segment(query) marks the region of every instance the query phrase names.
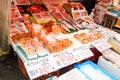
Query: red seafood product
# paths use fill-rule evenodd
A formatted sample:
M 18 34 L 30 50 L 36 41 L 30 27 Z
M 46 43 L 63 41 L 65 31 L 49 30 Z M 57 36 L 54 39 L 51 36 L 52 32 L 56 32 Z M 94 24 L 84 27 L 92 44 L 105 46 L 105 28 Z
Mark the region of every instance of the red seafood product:
M 76 30 L 70 22 L 66 20 L 63 20 L 61 23 L 69 29 L 71 29 Z
M 12 33 L 14 31 L 18 31 L 18 29 L 15 24 L 11 24 L 10 27 L 10 32 Z
M 60 25 L 53 25 L 52 28 L 52 32 L 55 34 L 61 34 L 63 30 L 62 29 Z
M 76 10 L 80 10 L 84 9 L 84 6 L 80 3 L 71 3 L 73 9 Z
M 18 12 L 19 12 L 17 6 L 12 4 L 11 7 L 11 13 Z
M 41 13 L 34 13 L 33 15 L 35 19 L 41 19 L 42 18 L 40 14 Z
M 55 42 L 46 44 L 46 46 L 50 53 L 52 53 L 59 52 L 64 50 L 64 46 L 62 45 L 62 41 L 60 40 L 56 40 Z
M 82 34 L 75 34 L 74 37 L 84 44 L 86 44 L 91 41 L 89 40 L 90 38 L 90 36 L 85 33 L 80 33 Z
M 63 3 L 62 4 L 68 3 L 68 0 L 59 0 Z
M 40 14 L 44 19 L 49 20 L 53 20 L 54 22 L 54 19 L 51 14 L 47 11 L 44 11 L 40 12 Z
M 42 6 L 32 5 L 34 6 L 28 6 L 27 9 L 31 14 L 34 13 L 38 13 L 42 11 L 46 11 L 45 10 Z
M 13 12 L 15 13 L 11 13 L 11 19 L 16 18 L 22 18 L 21 14 L 18 12 Z
M 18 41 L 22 39 L 26 40 L 30 38 L 30 33 L 25 33 L 21 34 L 17 33 L 17 34 L 11 36 L 12 41 L 16 44 L 18 42 L 20 42 Z
M 17 5 L 29 5 L 30 3 L 30 1 L 28 0 L 13 0 L 14 4 Z
M 61 6 L 57 6 L 57 10 L 60 12 L 64 13 L 65 11 L 65 9 Z
M 22 17 L 23 20 L 25 24 L 29 24 L 27 23 L 31 24 L 31 22 L 30 15 L 28 14 L 24 14 Z
M 32 24 L 32 29 L 30 30 L 32 35 L 34 36 L 38 36 L 37 35 L 41 30 L 42 26 L 39 24 Z
M 74 37 L 75 38 L 82 42 L 82 43 L 86 44 L 90 42 L 92 42 L 96 40 L 104 38 L 104 36 L 100 33 L 99 32 L 94 30 L 90 30 L 89 33 L 85 33 L 75 34 Z
M 47 49 L 51 52 L 49 53 L 53 53 L 62 51 L 66 48 L 71 46 L 73 43 L 72 41 L 66 38 L 62 40 L 60 40 L 56 39 L 55 42 L 50 43 L 46 44 Z
M 74 37 L 80 41 L 84 40 L 84 35 L 87 35 L 83 33 L 84 34 L 78 35 L 80 34 L 75 34 Z
M 62 43 L 65 48 L 69 47 L 74 43 L 72 41 L 67 38 L 66 38 L 62 40 Z
M 93 17 L 92 19 L 90 16 L 87 16 L 83 17 L 83 20 L 90 22 L 93 21 Z
M 32 39 L 30 39 L 30 41 L 32 45 L 35 49 L 37 54 L 40 56 L 44 56 L 46 53 L 44 48 L 41 43 L 36 40 Z
M 46 34 L 50 34 L 48 33 L 52 32 L 52 27 L 54 24 L 55 23 L 51 20 L 47 23 L 43 24 L 43 26 L 46 32 Z
M 63 18 L 64 20 L 64 18 L 60 12 L 53 12 L 53 16 L 59 21 L 61 21 Z
M 65 9 L 61 6 L 58 4 L 50 4 L 52 5 L 47 5 L 48 10 L 51 12 L 65 12 Z
M 45 29 L 43 27 L 37 35 L 38 40 L 40 41 L 47 35 Z M 43 41 L 44 41 L 44 40 L 43 39 Z
M 56 8 L 57 4 L 56 6 L 54 5 L 46 5 L 47 9 L 51 12 L 56 12 Z
M 30 0 L 32 4 L 40 4 L 44 2 L 41 0 Z
M 73 19 L 77 20 L 81 18 L 81 16 L 79 12 L 77 11 L 72 11 L 72 13 Z
M 43 2 L 45 5 L 52 4 L 60 4 L 62 2 L 59 0 L 43 0 Z
M 105 37 L 104 36 L 103 34 L 99 32 L 94 30 L 90 30 L 89 33 L 94 36 L 95 36 L 96 41 L 97 39 L 101 39 Z
M 13 18 L 12 20 L 11 18 L 11 23 L 19 23 L 20 22 L 18 18 Z
M 62 24 L 60 24 L 62 28 L 68 32 L 70 32 L 69 28 L 65 25 L 61 23 Z
M 85 9 L 84 8 L 84 7 L 81 3 L 77 3 L 77 4 L 79 8 L 79 10 Z
M 28 32 L 24 24 L 22 23 L 12 23 L 10 27 L 10 34 L 12 35 L 19 34 L 17 33 L 22 34 L 24 34 L 22 33 Z
M 65 12 L 60 13 L 62 14 L 63 17 L 64 15 L 64 19 L 71 19 L 72 17 L 68 14 Z
M 20 45 L 23 50 L 24 51 L 26 56 L 27 56 L 28 59 L 30 59 L 38 57 L 35 51 L 35 47 L 33 47 L 30 41 L 26 40 L 22 41 L 24 40 L 20 41 Z
M 25 11 L 24 7 L 20 6 L 17 6 L 17 7 L 20 12 L 21 13 L 25 13 Z
M 52 32 L 55 34 L 61 34 L 61 33 L 65 34 L 69 33 L 63 28 L 62 28 L 60 24 L 55 24 L 57 25 L 53 25 L 52 28 Z
M 15 7 L 11 6 L 11 13 L 16 12 L 16 11 Z
M 12 42 L 16 44 L 16 43 L 19 39 L 19 35 L 21 34 L 15 34 L 17 35 L 12 35 L 11 40 L 12 38 Z
M 40 14 L 41 13 L 34 13 L 32 14 L 37 23 L 41 23 L 39 22 L 44 19 Z
M 73 3 L 71 3 L 72 8 L 75 10 L 79 10 L 79 6 L 77 4 Z

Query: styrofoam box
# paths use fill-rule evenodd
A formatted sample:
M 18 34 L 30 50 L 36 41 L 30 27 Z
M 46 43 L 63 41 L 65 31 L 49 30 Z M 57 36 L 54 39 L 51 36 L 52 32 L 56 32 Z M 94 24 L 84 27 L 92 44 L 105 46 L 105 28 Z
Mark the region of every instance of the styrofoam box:
M 97 65 L 91 61 L 86 61 L 88 62 L 85 62 L 81 64 L 76 64 L 75 67 L 77 69 L 85 75 L 91 80 L 117 80 L 117 78 L 112 75 Z
M 103 58 L 103 56 L 100 56 L 98 60 L 97 66 L 98 65 L 108 72 L 112 74 L 114 76 L 119 80 L 120 80 L 120 69 L 115 66 L 110 62 Z
M 81 72 L 77 69 L 75 68 L 67 72 L 60 76 L 59 77 L 57 80 L 90 80 L 90 79 L 86 77 L 88 76 L 86 76 Z

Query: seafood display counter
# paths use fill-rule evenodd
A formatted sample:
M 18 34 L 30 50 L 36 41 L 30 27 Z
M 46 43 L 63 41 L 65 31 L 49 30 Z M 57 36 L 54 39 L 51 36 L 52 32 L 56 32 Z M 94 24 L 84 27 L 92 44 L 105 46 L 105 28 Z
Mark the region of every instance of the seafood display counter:
M 101 52 L 112 47 L 107 41 L 107 39 L 112 37 L 117 33 L 113 31 L 96 24 L 90 16 L 88 16 L 87 12 L 84 7 L 81 3 L 76 3 L 74 2 L 70 3 L 66 0 L 36 0 L 38 1 L 32 0 L 13 0 L 12 4 L 11 5 L 11 23 L 10 28 L 11 46 L 12 44 L 14 50 L 18 55 L 19 66 L 22 72 L 27 76 L 27 73 L 31 80 L 32 79 L 38 78 L 38 77 L 46 75 L 53 72 L 56 72 L 47 76 L 51 76 L 56 73 L 58 77 L 59 72 L 58 70 L 60 69 L 89 58 L 90 57 L 94 56 L 94 51 L 91 51 L 91 48 L 95 48 Z M 46 78 L 48 77 L 44 77 L 44 80 Z

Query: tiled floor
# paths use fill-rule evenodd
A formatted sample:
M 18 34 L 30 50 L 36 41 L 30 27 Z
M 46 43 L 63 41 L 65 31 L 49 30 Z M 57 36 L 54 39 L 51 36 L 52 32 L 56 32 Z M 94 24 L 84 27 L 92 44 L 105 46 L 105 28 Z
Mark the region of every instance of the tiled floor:
M 6 57 L 8 58 L 3 61 L 0 61 L 0 80 L 30 80 L 28 78 L 24 77 L 24 76 L 20 70 L 18 66 L 18 64 L 17 57 L 13 54 L 12 53 Z

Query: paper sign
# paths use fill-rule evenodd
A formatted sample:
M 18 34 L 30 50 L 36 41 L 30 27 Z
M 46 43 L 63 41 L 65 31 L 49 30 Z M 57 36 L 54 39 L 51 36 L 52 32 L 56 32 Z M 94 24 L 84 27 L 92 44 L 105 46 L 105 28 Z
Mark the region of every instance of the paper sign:
M 94 47 L 95 47 L 101 52 L 112 47 L 107 41 L 108 40 L 102 39 L 100 40 L 95 41 L 92 43 Z
M 25 67 L 27 71 L 30 78 L 31 79 L 33 79 L 40 76 L 50 73 L 59 69 L 65 67 L 74 63 L 78 61 L 80 61 L 91 56 L 93 56 L 93 53 L 85 46 L 79 46 L 81 47 L 72 48 L 74 49 L 67 50 L 60 52 L 52 54 L 52 55 L 41 58 L 35 59 L 37 60 L 32 60 L 25 63 Z
M 35 60 L 30 61 L 26 63 L 25 64 L 26 69 L 31 80 L 32 79 L 33 79 L 40 76 L 47 74 L 56 70 L 57 69 L 57 65 L 52 56 L 47 56 L 49 57 L 46 57 Z
M 68 51 L 64 51 L 59 53 L 58 53 L 54 55 L 53 56 L 59 68 L 61 68 L 67 66 L 76 62 L 76 61 L 72 53 Z
M 83 45 L 79 47 L 77 47 L 72 49 L 72 52 L 74 56 L 77 61 L 80 61 L 86 58 L 93 56 L 93 54 L 87 46 Z

